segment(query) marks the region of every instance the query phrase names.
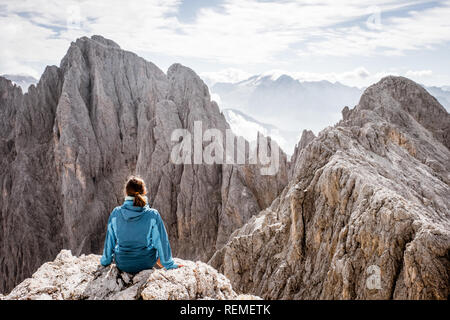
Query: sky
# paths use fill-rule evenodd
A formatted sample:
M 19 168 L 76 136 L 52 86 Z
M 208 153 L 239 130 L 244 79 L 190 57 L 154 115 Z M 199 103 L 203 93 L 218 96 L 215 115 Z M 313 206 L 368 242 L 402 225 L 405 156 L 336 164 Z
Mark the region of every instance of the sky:
M 39 78 L 47 65 L 59 65 L 71 42 L 80 37 L 98 34 L 113 40 L 126 50 L 132 51 L 154 63 L 164 71 L 172 64 L 177 62 L 192 68 L 209 84 L 216 82 L 236 82 L 257 74 L 288 74 L 299 80 L 327 80 L 357 87 L 368 86 L 387 74 L 402 75 L 426 85 L 450 86 L 450 0 L 441 1 L 301 0 L 296 1 L 236 0 L 130 0 L 126 1 L 110 0 L 83 1 L 73 0 L 62 1 L 50 0 L 0 0 L 0 74 L 25 74 Z

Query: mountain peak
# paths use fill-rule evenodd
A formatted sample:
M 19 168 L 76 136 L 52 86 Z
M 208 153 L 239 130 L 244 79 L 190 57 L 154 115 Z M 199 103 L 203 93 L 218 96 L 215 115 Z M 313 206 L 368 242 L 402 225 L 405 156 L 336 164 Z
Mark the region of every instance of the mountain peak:
M 356 114 L 353 109 L 349 117 L 360 117 L 360 113 L 366 110 L 370 110 L 382 118 L 401 127 L 408 128 L 413 128 L 414 126 L 406 114 L 410 116 L 417 122 L 432 133 L 439 142 L 450 148 L 450 115 L 441 104 L 420 85 L 407 78 L 399 76 L 388 76 L 383 78 L 377 83 L 367 88 L 364 92 L 356 109 Z
M 194 70 L 179 63 L 174 63 L 169 67 L 167 72 L 167 76 L 169 79 L 178 76 L 182 75 L 184 77 L 190 78 L 194 79 L 198 81 L 199 80 L 203 82 Z
M 204 97 L 208 100 L 210 99 L 209 89 L 203 81 L 197 74 L 194 70 L 179 63 L 173 63 L 168 69 L 167 73 L 167 77 L 169 81 L 172 85 L 172 90 L 170 90 L 169 96 L 175 101 L 179 103 L 186 100 L 188 96 L 197 95 Z
M 85 65 L 91 65 L 94 60 L 100 60 L 96 58 L 99 57 L 99 53 L 102 52 L 104 61 L 106 53 L 104 52 L 110 52 L 113 50 L 121 50 L 120 46 L 113 41 L 98 35 L 94 35 L 90 38 L 85 36 L 77 39 L 73 42 L 71 44 L 67 52 L 61 61 L 60 66 L 63 70 L 67 70 L 69 68 L 74 65 L 78 66 Z M 102 64 L 106 62 L 103 61 Z
M 121 48 L 117 43 L 112 40 L 102 37 L 104 36 L 98 35 L 92 35 L 90 38 L 85 36 L 80 38 L 75 41 L 75 43 L 86 42 L 111 48 L 121 49 Z

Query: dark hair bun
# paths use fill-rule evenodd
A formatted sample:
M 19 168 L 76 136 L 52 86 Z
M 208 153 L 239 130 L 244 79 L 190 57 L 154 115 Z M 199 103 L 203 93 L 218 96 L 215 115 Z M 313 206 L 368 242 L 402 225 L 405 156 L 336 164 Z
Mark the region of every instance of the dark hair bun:
M 135 176 L 131 176 L 128 180 L 125 187 L 125 191 L 126 195 L 130 196 L 134 196 L 134 201 L 133 205 L 136 206 L 143 207 L 147 204 L 146 199 L 142 196 L 147 193 L 144 180 L 139 177 Z

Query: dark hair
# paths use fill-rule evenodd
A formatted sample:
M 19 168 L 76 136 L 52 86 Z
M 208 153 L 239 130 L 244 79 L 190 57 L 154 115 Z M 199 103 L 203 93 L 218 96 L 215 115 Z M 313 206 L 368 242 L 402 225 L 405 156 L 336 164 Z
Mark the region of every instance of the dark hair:
M 134 197 L 134 201 L 133 205 L 135 206 L 144 207 L 147 203 L 146 204 L 146 199 L 143 197 L 147 192 L 144 180 L 141 178 L 137 176 L 131 176 L 128 180 L 125 187 L 125 191 L 126 195 Z

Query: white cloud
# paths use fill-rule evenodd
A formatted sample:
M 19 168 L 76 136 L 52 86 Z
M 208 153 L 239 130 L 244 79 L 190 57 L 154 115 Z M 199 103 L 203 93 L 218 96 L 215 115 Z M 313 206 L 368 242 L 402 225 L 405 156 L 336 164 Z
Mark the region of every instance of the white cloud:
M 419 70 L 415 71 L 411 70 L 408 70 L 405 75 L 407 77 L 424 77 L 431 76 L 433 74 L 431 70 Z
M 185 34 L 177 38 L 172 49 L 178 51 L 177 46 L 182 47 L 183 53 L 192 56 L 201 56 L 209 59 L 213 58 L 225 63 L 242 64 L 249 64 L 273 62 L 279 62 L 277 55 L 292 50 L 292 46 L 301 43 L 308 44 L 309 51 L 316 53 L 315 47 L 331 49 L 325 45 L 334 32 L 329 30 L 333 25 L 345 23 L 351 20 L 363 17 L 371 13 L 374 3 L 379 2 L 378 9 L 382 11 L 400 8 L 404 3 L 397 4 L 387 1 L 355 1 L 351 0 L 343 1 L 302 1 L 260 2 L 252 0 L 227 0 L 223 5 L 223 10 L 205 9 L 200 11 L 194 24 L 181 25 Z M 348 42 L 358 49 L 361 45 L 369 44 L 369 49 L 373 51 L 377 48 L 376 43 L 370 44 L 366 37 L 359 35 L 353 36 L 348 33 L 341 37 L 351 40 Z M 332 55 L 339 54 L 340 48 L 320 52 Z M 317 38 L 324 38 L 325 43 L 315 43 L 310 41 Z M 345 32 L 346 28 L 339 28 L 340 32 Z M 348 54 L 349 50 L 343 50 L 342 54 Z
M 450 1 L 442 1 L 441 5 L 446 6 L 427 9 L 419 12 L 416 11 L 410 12 L 410 16 L 386 18 L 380 22 L 382 27 L 376 29 L 368 30 L 359 25 L 349 27 L 333 28 L 325 28 L 318 32 L 319 37 L 319 41 L 308 41 L 305 48 L 296 52 L 301 56 L 310 55 L 343 56 L 369 56 L 378 55 L 391 56 L 395 55 L 399 56 L 403 55 L 410 50 L 429 50 L 440 44 L 450 41 L 450 25 L 448 18 L 450 15 Z
M 325 73 L 315 72 L 293 72 L 279 69 L 266 71 L 263 75 L 271 75 L 273 79 L 276 79 L 283 74 L 288 75 L 293 78 L 300 81 L 317 81 L 326 80 L 332 82 L 340 82 L 348 85 L 365 86 L 367 81 L 371 81 L 373 77 L 368 70 L 364 67 L 361 66 L 354 69 L 348 71 L 338 72 L 329 72 Z
M 360 66 L 352 70 L 341 72 L 340 73 L 336 72 L 321 73 L 315 72 L 296 72 L 280 69 L 272 69 L 260 74 L 261 77 L 270 76 L 274 81 L 282 75 L 287 75 L 300 81 L 316 81 L 327 80 L 331 82 L 338 82 L 353 85 L 362 81 L 367 82 L 366 80 L 370 81 L 370 78 L 374 76 L 364 67 Z M 200 75 L 208 85 L 212 85 L 217 82 L 236 83 L 248 79 L 255 75 L 249 72 L 235 68 L 228 68 L 214 72 L 206 72 L 200 73 Z
M 420 83 L 426 83 L 429 78 L 437 76 L 430 70 L 414 70 L 388 69 L 375 72 L 371 72 L 362 66 L 360 66 L 351 70 L 340 72 L 328 72 L 324 73 L 316 72 L 296 72 L 280 69 L 274 69 L 261 73 L 260 76 L 269 76 L 274 80 L 278 79 L 281 75 L 287 75 L 302 82 L 305 81 L 319 81 L 326 80 L 332 82 L 332 83 L 339 82 L 345 85 L 361 88 L 366 87 L 377 82 L 384 77 L 391 75 L 396 76 L 404 76 Z M 219 71 L 217 77 L 214 72 L 209 72 L 208 75 L 212 78 L 220 78 L 221 82 L 234 83 L 250 78 L 255 75 L 244 71 L 240 71 L 237 69 L 233 69 L 233 72 L 246 77 L 240 79 L 234 82 L 233 77 L 221 77 L 224 73 L 225 75 L 227 70 Z
M 119 43 L 123 48 L 135 51 L 141 49 L 150 49 L 154 44 L 170 42 L 170 37 L 163 38 L 174 33 L 172 29 L 166 27 L 177 20 L 173 17 L 166 17 L 166 15 L 176 12 L 179 0 L 164 1 L 160 0 L 130 1 L 126 3 L 117 0 L 99 1 L 78 1 L 74 0 L 64 1 L 21 1 L 5 0 L 1 2 L 2 12 L 0 23 L 2 30 L 0 34 L 0 41 L 3 45 L 0 51 L 0 73 L 16 73 L 28 66 L 28 74 L 36 75 L 43 71 L 43 66 L 38 70 L 34 65 L 58 64 L 66 52 L 71 42 L 82 36 L 95 34 L 99 34 L 112 39 Z
M 2 7 L 0 40 L 3 45 L 0 54 L 0 72 L 10 72 L 14 69 L 28 70 L 34 75 L 42 71 L 36 68 L 36 64 L 58 64 L 72 40 L 85 35 L 100 34 L 117 42 L 122 48 L 136 52 L 156 54 L 172 57 L 188 57 L 231 66 L 223 71 L 201 73 L 205 80 L 213 82 L 220 81 L 235 82 L 247 77 L 244 66 L 287 63 L 282 56 L 296 53 L 301 56 L 348 56 L 401 55 L 410 50 L 429 50 L 442 43 L 450 41 L 450 25 L 447 18 L 450 14 L 450 1 L 440 1 L 440 8 L 425 9 L 400 17 L 385 16 L 385 12 L 403 8 L 407 5 L 425 3 L 425 0 L 410 1 L 372 0 L 313 1 L 307 0 L 273 2 L 250 0 L 225 0 L 219 8 L 201 8 L 192 23 L 183 23 L 176 16 L 181 0 L 155 0 L 135 1 L 104 0 L 92 1 L 70 0 L 66 1 L 44 0 L 26 1 L 2 0 Z M 366 70 L 355 69 L 346 74 L 326 73 L 327 79 L 369 79 Z M 306 78 L 318 78 L 313 74 L 302 74 Z M 360 19 L 361 23 L 350 22 Z
M 30 75 L 38 79 L 42 70 L 38 70 L 32 65 L 42 63 L 53 64 L 61 59 L 65 53 L 70 42 L 61 39 L 55 38 L 55 33 L 49 29 L 35 25 L 19 16 L 11 15 L 13 16 L 0 16 L 0 24 L 2 28 L 0 35 L 0 41 L 3 45 L 0 51 L 0 72 L 16 74 L 21 73 Z
M 211 100 L 215 101 L 218 105 L 220 107 L 222 103 L 222 101 L 220 95 L 216 93 L 211 93 Z
M 201 72 L 200 75 L 203 80 L 209 85 L 212 85 L 218 82 L 235 83 L 249 78 L 252 74 L 243 70 L 235 68 L 228 68 L 213 72 Z

